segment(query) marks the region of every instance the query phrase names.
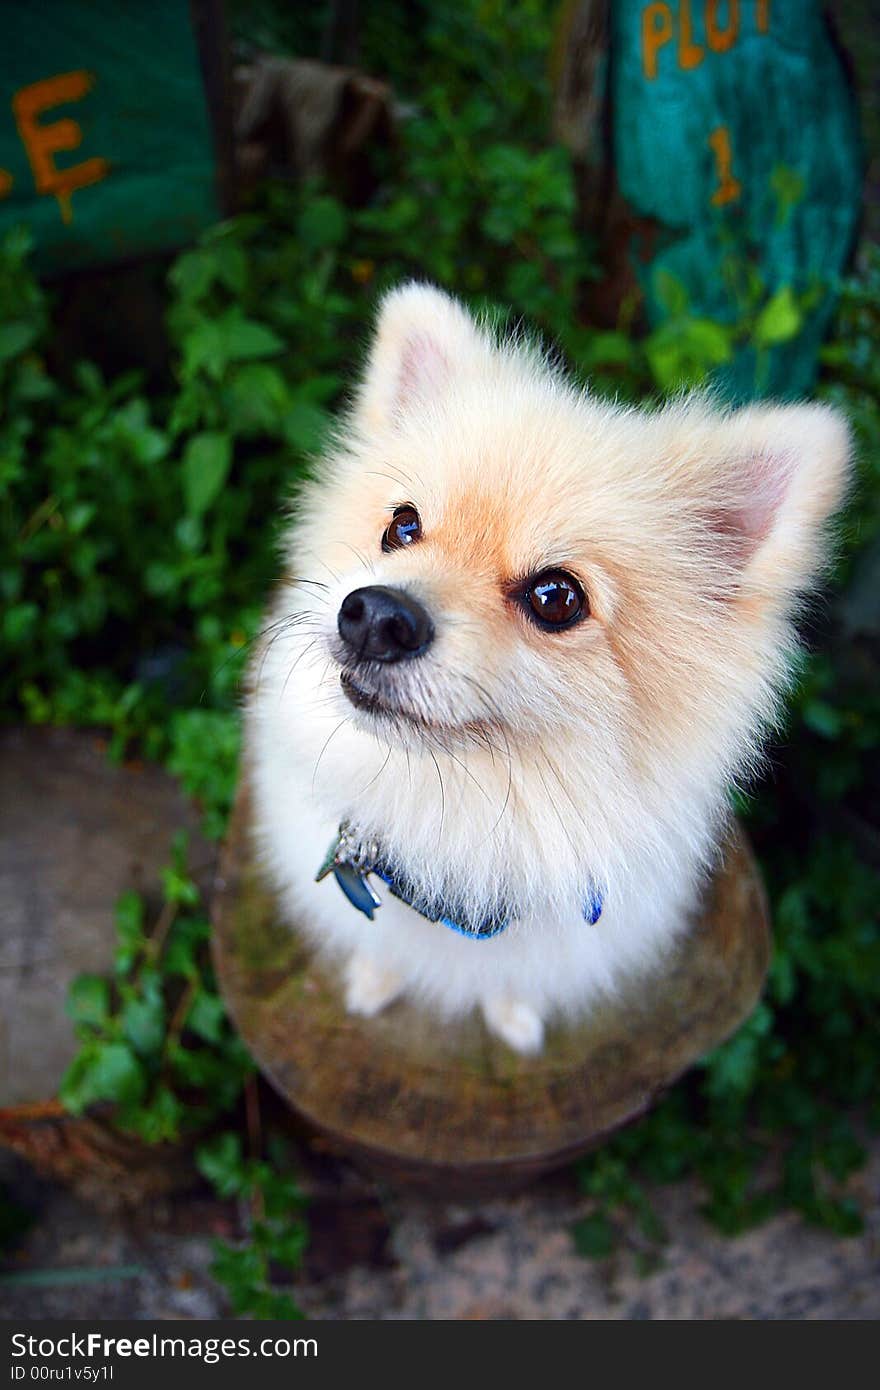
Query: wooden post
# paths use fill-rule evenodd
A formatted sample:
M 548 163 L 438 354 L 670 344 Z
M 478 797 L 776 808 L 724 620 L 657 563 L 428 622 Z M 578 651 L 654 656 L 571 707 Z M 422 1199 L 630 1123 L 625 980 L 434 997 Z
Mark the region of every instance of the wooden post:
M 446 1028 L 406 1001 L 399 1001 L 374 1020 L 347 1015 L 337 981 L 282 921 L 260 875 L 251 846 L 248 788 L 241 785 L 222 861 L 214 903 L 214 955 L 221 988 L 238 1027 L 256 1062 L 292 1108 L 331 1144 L 385 1178 L 446 1195 L 478 1195 L 512 1188 L 585 1152 L 622 1125 L 642 1114 L 691 1064 L 734 1031 L 756 1004 L 769 960 L 770 938 L 767 907 L 754 859 L 742 831 L 737 829 L 706 899 L 705 910 L 657 975 L 618 1003 L 595 1009 L 578 1025 L 550 1027 L 544 1053 L 534 1058 L 519 1057 L 489 1033 L 477 1015 Z

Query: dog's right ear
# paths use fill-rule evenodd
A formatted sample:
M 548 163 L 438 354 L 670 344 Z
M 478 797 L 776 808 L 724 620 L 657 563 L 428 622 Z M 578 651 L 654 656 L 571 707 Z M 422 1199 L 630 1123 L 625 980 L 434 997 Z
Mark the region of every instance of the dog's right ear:
M 469 314 L 456 300 L 432 286 L 411 282 L 390 292 L 383 300 L 363 380 L 357 397 L 356 412 L 367 431 L 389 427 L 411 410 L 430 405 L 458 374 L 473 372 L 485 358 L 488 345 Z

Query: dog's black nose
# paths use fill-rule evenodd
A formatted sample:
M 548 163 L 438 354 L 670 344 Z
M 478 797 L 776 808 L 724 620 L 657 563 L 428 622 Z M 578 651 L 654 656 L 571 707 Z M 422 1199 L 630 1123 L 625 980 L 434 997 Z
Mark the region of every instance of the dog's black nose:
M 429 614 L 416 600 L 402 590 L 379 586 L 366 586 L 353 591 L 342 601 L 338 616 L 338 630 L 344 642 L 358 658 L 391 663 L 417 656 L 423 652 L 433 639 L 434 631 Z

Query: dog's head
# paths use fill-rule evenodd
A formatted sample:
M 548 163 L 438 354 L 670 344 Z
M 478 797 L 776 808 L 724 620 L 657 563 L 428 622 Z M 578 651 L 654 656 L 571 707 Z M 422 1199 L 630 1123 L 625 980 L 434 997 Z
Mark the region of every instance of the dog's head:
M 818 406 L 762 407 L 727 413 L 692 397 L 650 413 L 598 401 L 574 389 L 537 349 L 524 340 L 499 341 L 445 294 L 413 284 L 385 299 L 363 384 L 323 476 L 305 495 L 290 558 L 312 647 L 293 682 L 320 713 L 320 742 L 336 728 L 317 783 L 351 795 L 353 815 L 401 805 L 403 818 L 453 818 L 459 804 L 486 829 L 501 812 L 552 842 L 554 817 L 610 854 L 624 832 L 662 818 L 669 803 L 689 807 L 696 824 L 754 754 L 760 724 L 771 715 L 792 647 L 790 611 L 822 563 L 822 526 L 839 501 L 847 474 L 848 431 L 832 410 Z M 424 771 L 414 795 L 406 792 L 402 761 Z M 446 787 L 445 797 L 426 792 L 432 761 Z

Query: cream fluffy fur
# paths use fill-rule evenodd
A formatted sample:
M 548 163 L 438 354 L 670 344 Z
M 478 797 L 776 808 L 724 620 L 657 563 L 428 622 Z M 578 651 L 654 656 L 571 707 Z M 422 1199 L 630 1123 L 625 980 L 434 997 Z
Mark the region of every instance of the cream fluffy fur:
M 451 299 L 432 288 L 410 285 L 385 298 L 362 389 L 315 481 L 304 490 L 288 542 L 288 581 L 280 586 L 253 669 L 245 730 L 260 850 L 288 914 L 316 945 L 344 962 L 348 1008 L 369 1015 L 405 991 L 447 1019 L 480 1006 L 490 1027 L 521 1051 L 540 1049 L 545 1018 L 580 1011 L 632 978 L 645 980 L 690 917 L 725 827 L 728 785 L 754 768 L 762 729 L 773 717 L 794 649 L 791 609 L 823 563 L 823 525 L 840 500 L 847 474 L 849 439 L 841 417 L 821 406 L 762 407 L 724 413 L 702 398 L 682 399 L 652 413 L 609 404 L 578 392 L 527 342 L 498 342 Z M 331 879 L 316 885 L 313 878 L 342 819 L 382 842 L 391 859 L 428 890 L 465 903 L 475 922 L 497 901 L 516 903 L 517 919 L 497 938 L 473 941 L 428 921 L 386 892 L 372 924 L 350 906 Z M 355 709 L 339 685 L 345 655 L 336 626 L 340 603 L 351 590 L 371 583 L 403 588 L 430 611 L 437 635 L 423 656 L 359 673 L 365 685 L 402 714 L 395 718 Z M 589 617 L 563 631 L 546 632 L 530 621 L 511 593 L 514 583 L 552 566 L 577 576 L 589 598 Z M 379 543 L 395 506 L 415 505 L 424 530 L 418 543 L 384 555 Z M 580 912 L 590 880 L 603 884 L 605 905 L 597 926 L 586 925 Z

